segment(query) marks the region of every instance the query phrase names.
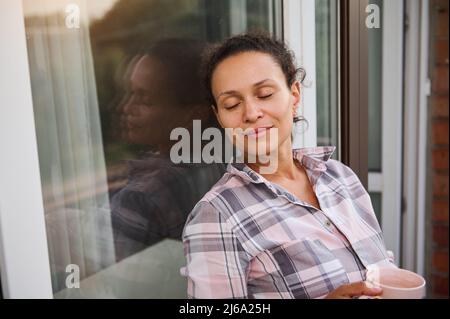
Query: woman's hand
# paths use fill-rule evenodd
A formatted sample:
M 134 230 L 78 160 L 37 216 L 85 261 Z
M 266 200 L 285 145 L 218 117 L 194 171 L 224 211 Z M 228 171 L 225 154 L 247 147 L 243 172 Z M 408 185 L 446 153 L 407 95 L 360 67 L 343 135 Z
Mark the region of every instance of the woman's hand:
M 326 296 L 326 299 L 351 299 L 357 297 L 364 296 L 362 295 L 369 296 L 379 296 L 382 292 L 381 288 L 369 286 L 366 282 L 357 282 L 351 284 L 343 285 L 331 292 Z

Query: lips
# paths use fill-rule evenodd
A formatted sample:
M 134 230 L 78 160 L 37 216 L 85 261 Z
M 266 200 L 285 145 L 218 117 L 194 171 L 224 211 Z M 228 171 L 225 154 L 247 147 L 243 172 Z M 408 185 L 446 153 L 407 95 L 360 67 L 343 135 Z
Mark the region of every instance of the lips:
M 140 122 L 142 122 L 139 118 L 131 116 L 122 116 L 120 122 L 122 127 L 129 130 L 133 130 L 142 128 L 144 125 Z
M 249 128 L 244 131 L 244 135 L 250 137 L 259 137 L 264 135 L 274 126 L 267 126 L 265 127 Z

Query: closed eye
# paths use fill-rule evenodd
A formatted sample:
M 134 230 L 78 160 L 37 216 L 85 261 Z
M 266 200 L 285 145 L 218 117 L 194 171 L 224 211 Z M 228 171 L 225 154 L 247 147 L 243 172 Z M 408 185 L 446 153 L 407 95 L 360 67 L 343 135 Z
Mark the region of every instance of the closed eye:
M 225 109 L 230 110 L 236 108 L 240 103 L 239 101 L 239 103 L 229 106 L 225 106 Z
M 267 95 L 261 96 L 258 98 L 262 99 L 266 99 L 272 96 L 274 94 L 272 93 Z

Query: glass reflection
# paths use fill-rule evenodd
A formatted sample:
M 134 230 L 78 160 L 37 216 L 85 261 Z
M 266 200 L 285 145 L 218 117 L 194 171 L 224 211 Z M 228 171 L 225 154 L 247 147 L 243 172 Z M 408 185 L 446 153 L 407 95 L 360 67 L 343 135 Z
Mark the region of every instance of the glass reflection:
M 139 158 L 128 161 L 128 184 L 113 196 L 111 201 L 112 219 L 116 249 L 116 256 L 119 260 L 156 243 L 165 238 L 180 239 L 186 218 L 194 206 L 224 173 L 224 164 L 174 164 L 170 158 L 170 148 L 178 141 L 170 140 L 170 133 L 173 129 L 181 127 L 191 131 L 193 120 L 201 120 L 203 129 L 218 126 L 209 106 L 206 102 L 199 75 L 201 54 L 204 48 L 202 42 L 186 39 L 165 39 L 152 44 L 131 59 L 125 73 L 126 93 L 117 107 L 118 128 L 127 142 L 143 146 L 147 149 Z

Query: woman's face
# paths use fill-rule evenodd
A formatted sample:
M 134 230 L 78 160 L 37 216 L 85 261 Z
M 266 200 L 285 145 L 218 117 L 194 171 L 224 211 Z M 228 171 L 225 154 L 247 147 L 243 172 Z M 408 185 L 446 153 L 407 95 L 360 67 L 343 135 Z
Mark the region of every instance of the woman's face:
M 132 143 L 147 145 L 159 146 L 169 143 L 170 130 L 178 124 L 175 120 L 173 107 L 167 103 L 167 99 L 162 92 L 162 84 L 165 79 L 165 70 L 163 65 L 157 60 L 148 56 L 142 56 L 133 67 L 130 77 L 130 87 L 131 95 L 123 107 L 122 124 L 126 130 L 127 134 L 127 139 Z
M 216 117 L 223 128 L 232 128 L 234 133 L 240 129 L 244 131 L 245 145 L 248 145 L 247 141 L 256 140 L 256 143 L 265 143 L 264 149 L 268 152 L 278 149 L 284 145 L 291 148 L 291 134 L 295 110 L 300 98 L 299 82 L 295 82 L 289 89 L 286 83 L 286 78 L 281 68 L 269 54 L 257 52 L 245 52 L 227 58 L 220 63 L 213 72 L 212 81 L 212 91 L 217 104 Z M 272 138 L 275 131 L 277 131 L 278 138 Z M 244 146 L 246 154 L 248 149 Z

